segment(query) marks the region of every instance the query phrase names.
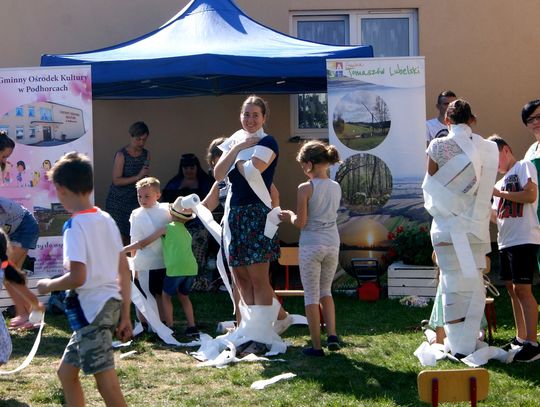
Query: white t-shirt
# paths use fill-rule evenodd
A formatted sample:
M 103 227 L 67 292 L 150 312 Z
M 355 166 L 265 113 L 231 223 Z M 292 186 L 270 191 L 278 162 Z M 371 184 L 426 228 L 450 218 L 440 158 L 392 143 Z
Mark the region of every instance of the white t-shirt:
M 91 324 L 106 302 L 111 298 L 121 299 L 118 280 L 120 253 L 123 249 L 120 233 L 115 222 L 109 214 L 96 207 L 92 209 L 74 214 L 64 225 L 63 240 L 63 246 L 64 268 L 69 271 L 70 267 L 70 262 L 75 261 L 84 263 L 86 267 L 86 280 L 84 284 L 76 289 L 81 307 L 88 322 Z
M 538 204 L 538 200 L 530 204 L 526 204 L 509 201 L 495 196 L 492 208 L 497 211 L 498 241 L 499 249 L 525 244 L 540 244 L 540 226 L 536 212 Z M 538 184 L 537 173 L 536 169 L 532 163 L 528 161 L 522 160 L 516 163 L 496 184 L 497 189 L 507 191 L 522 191 L 530 178 L 532 182 Z
M 427 120 L 426 123 L 426 139 L 428 143 L 436 137 L 439 132 L 439 131 L 444 130 L 443 129 L 448 131 L 448 128 L 446 124 L 442 123 L 437 119 L 439 118 L 432 118 L 434 119 Z
M 131 243 L 142 240 L 150 235 L 158 229 L 166 226 L 171 220 L 168 203 L 157 203 L 151 208 L 138 208 L 133 211 L 130 217 L 130 229 Z M 133 260 L 134 261 L 135 269 L 139 271 L 160 269 L 165 268 L 163 257 L 163 252 L 161 239 L 158 239 L 142 249 L 138 250 Z
M 525 154 L 524 159 L 528 160 L 532 160 L 537 159 L 540 155 L 539 143 L 538 142 L 534 142 L 528 149 L 526 153 Z

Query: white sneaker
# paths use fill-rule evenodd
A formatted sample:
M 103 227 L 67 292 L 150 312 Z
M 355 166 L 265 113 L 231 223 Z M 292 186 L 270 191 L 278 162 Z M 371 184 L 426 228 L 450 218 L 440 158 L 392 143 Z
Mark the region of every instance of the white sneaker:
M 293 318 L 287 312 L 287 316 L 284 319 L 280 320 L 279 319 L 274 322 L 273 328 L 275 332 L 279 335 L 280 335 L 286 331 L 293 323 Z

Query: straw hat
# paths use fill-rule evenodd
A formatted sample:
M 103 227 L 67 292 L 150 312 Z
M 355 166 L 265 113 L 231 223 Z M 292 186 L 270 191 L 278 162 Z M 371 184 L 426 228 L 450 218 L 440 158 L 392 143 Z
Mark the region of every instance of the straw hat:
M 183 220 L 190 220 L 195 218 L 196 214 L 192 212 L 190 213 L 185 213 L 185 212 L 187 208 L 182 207 L 182 196 L 180 196 L 171 204 L 169 204 L 169 210 L 172 216 L 176 217 Z

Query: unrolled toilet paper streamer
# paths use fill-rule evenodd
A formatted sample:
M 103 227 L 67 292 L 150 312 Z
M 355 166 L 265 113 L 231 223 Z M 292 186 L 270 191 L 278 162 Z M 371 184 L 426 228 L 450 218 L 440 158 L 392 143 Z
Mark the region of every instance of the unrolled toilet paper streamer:
M 22 363 L 16 368 L 12 370 L 6 371 L 0 370 L 0 375 L 9 375 L 14 374 L 22 370 L 28 366 L 32 361 L 39 347 L 40 342 L 44 325 L 44 313 L 40 312 L 39 324 L 39 330 L 33 345 L 28 355 Z M 37 315 L 35 313 L 34 318 L 37 318 Z
M 261 380 L 252 383 L 251 387 L 252 389 L 261 390 L 270 385 L 274 384 L 279 381 L 284 380 L 290 379 L 295 377 L 298 375 L 288 372 L 290 373 L 286 373 L 278 375 L 277 375 L 269 379 Z
M 280 306 L 276 299 L 273 299 L 272 305 L 268 306 L 254 305 L 247 306 L 241 301 L 239 307 L 241 314 L 241 319 L 240 326 L 235 330 L 224 335 L 219 336 L 213 339 L 206 335 L 201 335 L 201 346 L 197 351 L 190 354 L 203 363 L 198 366 L 208 366 L 223 367 L 228 364 L 245 360 L 236 357 L 236 351 L 237 347 L 251 340 L 263 343 L 270 349 L 264 356 L 272 356 L 286 352 L 287 345 L 274 331 L 270 321 L 276 321 Z
M 131 285 L 131 299 L 133 303 L 142 314 L 152 328 L 165 343 L 176 346 L 181 346 L 183 345 L 172 336 L 173 331 L 165 325 L 161 321 L 155 300 L 149 292 L 148 285 L 148 272 L 139 273 L 139 281 L 144 290 L 145 285 L 147 288 L 146 292 L 147 298 L 142 295 L 138 288 L 134 283 L 134 275 L 135 273 L 133 259 L 128 256 L 128 263 L 133 275 Z M 141 332 L 134 330 L 134 336 Z M 152 298 L 152 302 L 148 301 L 148 297 Z
M 464 363 L 470 367 L 478 367 L 487 363 L 490 359 L 494 359 L 504 363 L 511 363 L 517 350 L 513 350 L 509 352 L 497 347 L 490 346 L 484 342 L 480 341 L 477 341 L 477 347 L 475 351 L 461 360 Z M 419 361 L 422 366 L 435 366 L 437 361 L 446 358 L 457 360 L 450 353 L 450 347 L 447 339 L 445 339 L 445 343 L 443 344 L 434 343 L 430 345 L 426 340 L 415 350 L 414 354 L 419 360 Z
M 207 229 L 212 235 L 217 242 L 221 242 L 221 234 L 222 228 L 214 219 L 210 210 L 201 204 L 200 198 L 196 194 L 192 194 L 182 198 L 181 203 L 184 208 L 192 209 L 203 223 Z M 279 215 L 281 211 L 281 207 L 274 207 L 267 215 L 267 219 L 264 232 L 265 236 L 269 238 L 273 238 L 278 229 L 278 226 L 281 221 Z
M 191 194 L 181 199 L 181 203 L 182 207 L 193 210 L 199 218 L 204 224 L 207 229 L 218 243 L 221 239 L 221 226 L 215 221 L 211 212 L 205 206 L 201 204 L 200 198 L 195 194 Z
M 182 198 L 181 203 L 184 208 L 192 209 L 220 246 L 220 249 L 217 255 L 217 268 L 223 283 L 228 292 L 235 309 L 235 301 L 233 295 L 232 288 L 223 261 L 221 242 L 222 227 L 214 220 L 211 211 L 202 204 L 199 197 L 195 194 L 192 194 Z
M 158 317 L 157 310 L 153 310 L 149 303 L 142 295 L 133 282 L 131 284 L 131 298 L 133 303 L 146 319 L 148 323 L 161 339 L 167 344 L 177 346 L 183 345 L 172 336 L 173 331 L 161 322 L 160 318 Z

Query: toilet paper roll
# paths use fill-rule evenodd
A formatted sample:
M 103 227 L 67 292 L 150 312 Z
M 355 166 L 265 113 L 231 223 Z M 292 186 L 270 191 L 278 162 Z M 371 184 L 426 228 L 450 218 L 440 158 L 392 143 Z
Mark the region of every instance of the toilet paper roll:
M 183 207 L 189 209 L 194 209 L 199 203 L 200 205 L 200 199 L 197 194 L 191 194 L 181 199 L 181 203 Z
M 43 317 L 43 313 L 41 311 L 37 310 L 32 310 L 32 311 L 29 315 L 29 319 L 28 317 L 29 322 L 35 325 L 41 323 Z
M 278 226 L 281 221 L 280 220 L 278 215 L 282 212 L 280 207 L 274 207 L 267 215 L 266 222 L 264 231 L 264 235 L 269 238 L 273 238 L 278 229 Z

